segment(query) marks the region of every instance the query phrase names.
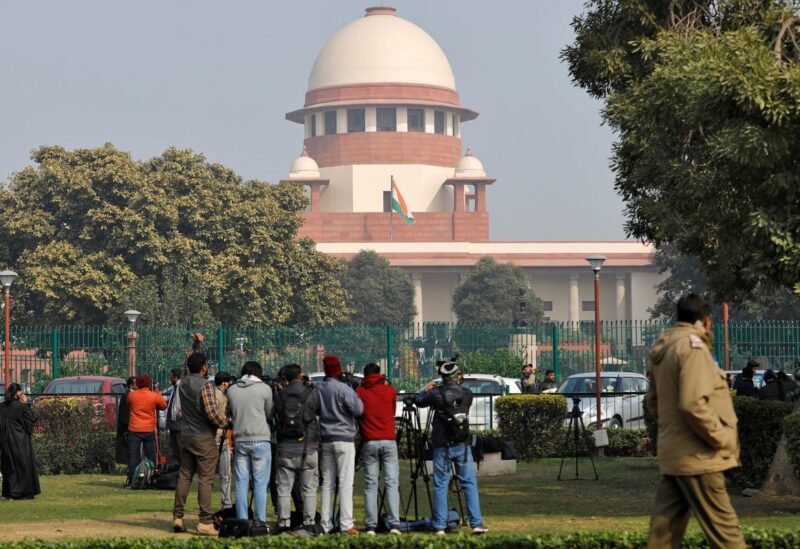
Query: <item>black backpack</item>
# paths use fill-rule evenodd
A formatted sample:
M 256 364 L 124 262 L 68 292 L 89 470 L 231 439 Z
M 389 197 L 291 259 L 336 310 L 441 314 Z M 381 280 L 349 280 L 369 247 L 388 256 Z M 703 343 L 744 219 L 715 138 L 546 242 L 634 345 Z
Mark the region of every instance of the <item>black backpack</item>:
M 268 525 L 264 524 L 259 524 L 252 520 L 246 520 L 230 518 L 223 521 L 219 528 L 219 538 L 237 538 L 265 536 L 270 534 L 270 529 Z
M 301 393 L 294 393 L 287 395 L 284 392 L 280 394 L 281 406 L 279 406 L 277 421 L 277 430 L 279 442 L 290 441 L 299 442 L 304 440 L 306 427 L 305 416 L 306 403 L 314 388 L 308 387 Z
M 450 445 L 467 443 L 469 436 L 469 405 L 465 402 L 463 390 L 459 387 L 451 387 L 451 391 L 446 391 L 444 387 L 439 386 L 439 390 L 443 401 L 443 406 L 439 411 L 442 417 L 448 442 Z M 459 393 L 457 397 L 453 389 L 457 389 Z

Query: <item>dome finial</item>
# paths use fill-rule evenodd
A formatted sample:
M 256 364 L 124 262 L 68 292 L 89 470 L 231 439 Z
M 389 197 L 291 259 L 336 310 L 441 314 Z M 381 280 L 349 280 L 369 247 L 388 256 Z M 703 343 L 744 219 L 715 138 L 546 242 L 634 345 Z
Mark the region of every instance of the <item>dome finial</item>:
M 474 156 L 470 147 L 467 147 L 467 148 L 466 152 L 464 156 L 466 157 L 470 157 Z
M 393 7 L 385 6 L 374 6 L 366 8 L 365 12 L 365 17 L 373 16 L 378 15 L 395 15 L 397 10 Z
M 304 144 L 302 152 L 300 156 L 303 157 L 308 157 L 309 155 L 307 150 L 307 146 Z

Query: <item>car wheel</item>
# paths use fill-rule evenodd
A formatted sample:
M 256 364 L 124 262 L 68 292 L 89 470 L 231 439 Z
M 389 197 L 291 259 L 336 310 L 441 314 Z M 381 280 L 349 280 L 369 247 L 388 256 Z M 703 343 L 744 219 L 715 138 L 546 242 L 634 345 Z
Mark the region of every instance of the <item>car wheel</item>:
M 623 427 L 621 421 L 619 417 L 615 416 L 608 423 L 606 428 L 609 429 L 619 429 Z

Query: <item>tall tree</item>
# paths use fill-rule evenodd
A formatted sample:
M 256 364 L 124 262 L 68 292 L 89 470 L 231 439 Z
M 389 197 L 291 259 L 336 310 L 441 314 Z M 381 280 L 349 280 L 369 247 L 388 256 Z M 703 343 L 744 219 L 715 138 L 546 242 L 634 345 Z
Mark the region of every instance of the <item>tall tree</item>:
M 245 181 L 223 165 L 208 163 L 202 155 L 173 148 L 148 161 L 134 161 L 129 154 L 107 144 L 98 148 L 69 151 L 57 146 L 42 147 L 31 154 L 35 164 L 13 175 L 0 197 L 0 229 L 5 236 L 0 245 L 0 262 L 20 271 L 18 321 L 42 324 L 120 322 L 117 312 L 135 297 L 154 321 L 196 321 L 210 317 L 221 323 L 332 323 L 346 318 L 345 294 L 338 281 L 339 264 L 315 250 L 311 242 L 296 239 L 306 201 L 300 189 L 290 184 L 270 185 L 261 181 Z M 170 310 L 197 300 L 203 300 L 190 310 Z
M 742 301 L 755 289 L 787 288 L 800 294 L 800 22 L 797 0 L 761 0 L 747 3 L 737 0 L 591 0 L 582 15 L 574 19 L 575 41 L 562 52 L 575 83 L 605 102 L 604 119 L 619 135 L 612 155 L 617 189 L 626 203 L 627 231 L 631 236 L 651 241 L 660 247 L 673 243 L 680 253 L 697 259 L 718 299 Z
M 531 303 L 531 323 L 541 322 L 544 311 L 543 303 L 529 287 L 520 268 L 510 263 L 504 264 L 496 262 L 493 258 L 487 256 L 480 259 L 462 284 L 457 287 L 453 296 L 453 309 L 460 322 L 511 324 L 515 321 L 515 310 L 519 301 L 519 294 L 522 289 Z
M 391 266 L 388 260 L 373 251 L 362 250 L 348 262 L 342 280 L 342 285 L 349 295 L 349 302 L 353 311 L 352 320 L 358 322 L 400 324 L 412 322 L 417 312 L 414 303 L 414 286 L 410 277 L 406 272 Z

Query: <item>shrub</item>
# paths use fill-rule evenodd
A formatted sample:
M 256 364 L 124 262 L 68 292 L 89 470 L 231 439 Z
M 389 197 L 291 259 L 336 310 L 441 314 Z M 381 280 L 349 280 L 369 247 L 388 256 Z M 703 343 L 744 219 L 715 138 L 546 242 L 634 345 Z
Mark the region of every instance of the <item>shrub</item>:
M 511 395 L 497 398 L 496 403 L 500 431 L 503 436 L 509 437 L 514 441 L 519 459 L 526 460 L 548 456 L 557 451 L 563 439 L 560 435 L 567 412 L 567 401 L 563 395 Z
M 98 472 L 109 473 L 115 470 L 115 434 L 109 431 L 103 408 L 92 400 L 78 397 L 39 399 L 33 405 L 39 419 L 33 439 L 34 453 L 41 474 L 73 474 L 89 472 Z
M 786 436 L 786 449 L 796 477 L 800 480 L 800 412 L 794 412 L 784 417 L 783 425 L 784 433 Z
M 609 439 L 609 443 L 604 452 L 606 457 L 643 457 L 650 455 L 643 443 L 648 433 L 644 430 L 614 429 L 607 430 Z M 564 448 L 563 444 L 566 434 L 566 429 L 562 429 L 557 443 L 553 449 L 553 454 L 546 457 L 558 458 L 563 457 Z M 567 448 L 567 457 L 574 457 L 574 444 L 570 443 Z M 593 445 L 593 440 L 590 432 L 590 444 Z

